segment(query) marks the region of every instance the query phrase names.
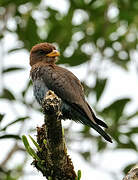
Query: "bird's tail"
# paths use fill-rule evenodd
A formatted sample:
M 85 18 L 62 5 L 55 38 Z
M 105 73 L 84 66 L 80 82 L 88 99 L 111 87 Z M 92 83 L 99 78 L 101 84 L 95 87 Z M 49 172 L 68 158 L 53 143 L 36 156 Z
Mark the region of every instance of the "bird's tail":
M 95 114 L 87 102 L 86 102 L 88 107 L 91 112 L 92 117 L 95 122 L 99 125 L 105 128 L 109 128 L 108 127 L 105 122 L 104 122 L 98 118 L 97 118 Z
M 112 143 L 111 137 L 108 135 L 107 134 L 100 126 L 105 127 L 103 128 L 107 128 L 109 127 L 105 124 L 107 123 L 105 123 L 101 120 L 97 118 L 93 111 L 92 111 L 90 107 L 89 107 L 91 111 L 92 116 L 95 122 L 95 123 L 91 121 L 90 123 L 89 121 L 90 126 L 94 129 L 101 135 L 102 135 L 104 139 Z
M 96 117 L 94 113 L 92 113 L 92 116 L 95 122 L 99 125 L 105 128 L 108 128 L 107 124 L 103 122 L 103 121 Z
M 106 140 L 112 143 L 111 137 L 108 135 L 107 134 L 100 126 L 102 126 L 106 128 L 107 128 L 107 126 L 104 122 L 97 118 L 92 110 L 89 105 L 88 103 L 88 106 L 91 112 L 92 116 L 93 119 L 90 119 L 82 108 L 81 110 L 80 107 L 75 105 L 74 104 L 74 109 L 76 109 L 78 113 L 79 111 L 81 115 L 81 117 L 77 120 L 82 123 L 83 123 L 83 124 L 93 128 L 94 129 Z
M 97 131 L 104 139 L 112 143 L 112 140 L 110 136 L 108 135 L 107 134 L 101 127 L 91 121 L 92 122 L 88 125 Z

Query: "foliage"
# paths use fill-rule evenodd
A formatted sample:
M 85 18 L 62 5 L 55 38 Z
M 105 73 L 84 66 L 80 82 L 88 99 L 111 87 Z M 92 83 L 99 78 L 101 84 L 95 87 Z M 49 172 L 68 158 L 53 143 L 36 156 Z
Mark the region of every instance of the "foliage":
M 78 170 L 77 177 L 75 180 L 81 180 L 81 170 Z
M 26 150 L 29 154 L 31 156 L 35 159 L 39 161 L 40 161 L 40 159 L 35 152 L 31 147 L 26 136 L 24 134 L 22 137 L 22 140 L 26 149 Z M 31 139 L 36 147 L 38 148 L 39 146 L 35 141 L 35 140 L 31 138 Z M 31 137 L 31 136 L 30 135 L 30 137 Z
M 115 66 L 129 72 L 129 64 L 132 60 L 131 53 L 137 50 L 137 39 L 138 23 L 137 18 L 138 4 L 137 0 L 111 0 L 107 1 L 103 0 L 74 0 L 68 1 L 66 12 L 62 12 L 56 8 L 44 4 L 44 1 L 38 0 L 30 0 L 29 2 L 26 0 L 0 0 L 0 44 L 2 44 L 6 35 L 6 34 L 17 35 L 17 45 L 6 51 L 6 54 L 11 54 L 23 50 L 29 51 L 34 44 L 47 41 L 47 42 L 56 43 L 60 50 L 61 55 L 59 63 L 71 66 L 76 66 L 85 63 L 93 62 L 96 54 L 99 54 L 98 65 L 92 69 L 88 67 L 88 72 L 86 79 L 89 77 L 94 77 L 94 83 L 91 87 L 84 79 L 83 83 L 88 99 L 91 94 L 95 95 L 95 104 L 100 103 L 106 88 L 108 88 L 108 82 L 109 76 L 104 77 L 104 63 L 110 63 L 111 66 Z M 100 110 L 95 106 L 95 110 L 103 119 L 107 120 L 110 127 L 108 131 L 113 138 L 114 146 L 111 148 L 115 150 L 120 149 L 124 150 L 129 149 L 137 152 L 137 147 L 136 143 L 133 139 L 133 136 L 137 134 L 138 128 L 129 126 L 130 122 L 135 118 L 138 117 L 138 111 L 128 114 L 125 107 L 133 101 L 130 97 L 123 97 L 116 100 Z M 26 115 L 22 116 L 16 114 L 14 120 L 9 118 L 7 125 L 0 127 L 0 139 L 11 138 L 20 141 L 21 132 L 20 131 L 16 134 L 9 134 L 7 130 L 10 127 L 19 124 L 24 125 L 23 123 L 29 121 L 31 115 L 30 112 L 34 109 L 38 112 L 41 110 L 34 104 L 34 100 L 28 100 L 28 96 L 31 86 L 32 86 L 30 80 L 21 91 L 19 97 L 10 89 L 3 83 L 1 87 L 1 93 L 0 98 L 2 101 L 6 100 L 12 109 L 15 103 L 19 103 L 23 105 L 26 110 Z M 97 152 L 102 153 L 103 151 L 108 149 L 108 145 L 99 137 L 93 135 L 88 127 L 84 127 L 78 132 L 74 132 L 76 137 L 81 138 L 81 142 L 86 141 L 92 141 Z M 15 66 L 5 67 L 3 62 L 1 64 L 1 82 L 9 73 L 17 73 L 25 70 L 24 67 L 19 67 Z M 87 161 L 91 161 L 91 157 L 94 152 L 91 147 L 84 152 L 80 149 L 79 152 Z M 1 123 L 5 122 L 6 114 L 0 113 L 0 120 Z M 9 173 L 7 165 L 7 170 L 0 169 L 0 173 L 5 174 L 5 178 Z M 75 140 L 75 138 L 67 136 L 67 140 L 72 144 Z M 71 134 L 70 129 L 65 129 L 65 134 Z M 9 26 L 10 22 L 12 22 L 14 26 Z M 16 176 L 10 179 L 18 179 Z M 128 130 L 124 132 L 122 128 Z

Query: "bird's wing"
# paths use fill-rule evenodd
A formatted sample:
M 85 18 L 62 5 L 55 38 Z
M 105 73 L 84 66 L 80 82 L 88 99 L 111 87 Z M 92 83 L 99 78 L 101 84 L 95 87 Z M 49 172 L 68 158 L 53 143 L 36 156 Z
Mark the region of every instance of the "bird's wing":
M 81 113 L 85 116 L 86 116 L 90 119 L 95 123 L 95 122 L 91 114 L 91 112 L 85 100 L 83 89 L 83 88 L 80 82 L 74 74 L 67 70 L 61 67 L 54 65 L 56 66 L 49 66 L 42 67 L 43 75 L 42 77 L 47 87 L 52 90 L 63 100 L 69 104 L 70 104 Z
M 93 128 L 107 140 L 107 141 L 112 142 L 111 138 L 98 126 L 98 122 L 102 122 L 99 120 L 96 122 L 93 115 L 92 114 L 92 110 L 85 100 L 84 95 L 83 89 L 80 82 L 74 74 L 67 70 L 61 67 L 54 65 L 48 65 L 41 68 L 42 73 L 41 71 L 40 73 L 42 78 L 46 85 L 49 89 L 54 91 L 59 97 L 70 105 L 84 117 L 85 121 L 85 122 L 82 121 L 84 124 L 89 126 Z M 99 123 L 99 125 L 104 125 L 103 123 Z

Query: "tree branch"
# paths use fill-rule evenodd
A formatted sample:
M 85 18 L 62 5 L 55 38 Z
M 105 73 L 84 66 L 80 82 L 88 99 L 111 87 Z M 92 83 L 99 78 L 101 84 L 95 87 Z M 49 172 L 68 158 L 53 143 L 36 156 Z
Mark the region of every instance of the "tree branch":
M 76 174 L 71 160 L 67 154 L 67 151 L 63 137 L 62 131 L 61 118 L 61 113 L 60 109 L 61 105 L 61 99 L 56 96 L 52 91 L 48 91 L 48 92 L 43 102 L 42 106 L 44 115 L 44 119 L 45 123 L 42 127 L 38 127 L 37 130 L 37 141 L 40 147 L 40 149 L 37 153 L 38 156 L 41 160 L 41 162 L 36 160 L 33 163 L 38 170 L 42 172 L 43 176 L 44 176 L 48 179 L 57 180 L 75 180 Z
M 136 167 L 135 167 L 131 169 L 123 179 L 124 180 L 138 180 L 138 168 Z

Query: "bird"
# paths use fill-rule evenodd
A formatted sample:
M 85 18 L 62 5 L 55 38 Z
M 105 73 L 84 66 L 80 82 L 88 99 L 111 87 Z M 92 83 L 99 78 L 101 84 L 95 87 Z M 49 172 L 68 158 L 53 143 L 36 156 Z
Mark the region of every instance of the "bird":
M 60 55 L 59 51 L 57 51 L 55 46 L 51 43 L 43 42 L 44 43 L 40 43 L 33 46 L 30 52 L 30 64 L 31 68 L 30 75 L 32 81 L 33 87 L 33 92 L 36 99 L 38 103 L 42 106 L 43 101 L 46 94 L 49 90 L 54 91 L 54 92 L 62 101 L 61 112 L 63 115 L 63 119 L 70 119 L 88 126 L 96 130 L 106 141 L 111 142 L 113 142 L 111 138 L 101 127 L 107 128 L 108 127 L 105 122 L 104 122 L 98 118 L 96 116 L 94 112 L 88 103 L 85 99 L 84 91 L 80 81 L 79 80 L 73 73 L 65 68 L 56 65 L 57 60 Z

